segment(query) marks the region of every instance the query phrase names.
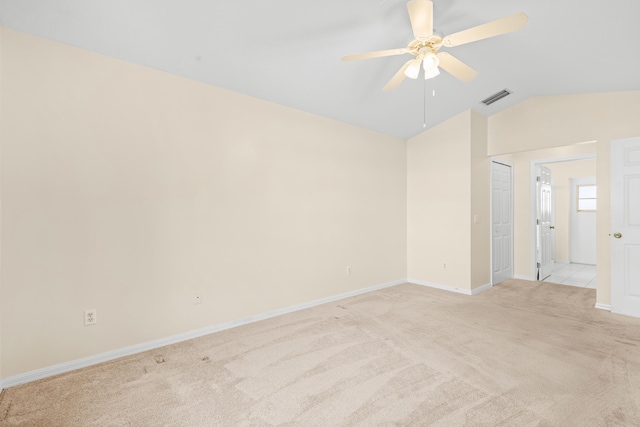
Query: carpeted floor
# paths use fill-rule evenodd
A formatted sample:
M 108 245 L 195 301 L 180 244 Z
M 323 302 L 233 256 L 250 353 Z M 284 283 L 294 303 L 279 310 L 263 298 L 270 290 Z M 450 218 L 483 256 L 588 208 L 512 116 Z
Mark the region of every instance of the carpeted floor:
M 320 306 L 5 390 L 0 399 L 0 426 L 154 426 L 265 425 L 336 426 L 341 425 L 530 426 L 640 426 L 640 319 L 629 318 L 594 309 L 595 290 L 537 282 L 510 280 L 474 297 L 409 284 L 401 285 Z

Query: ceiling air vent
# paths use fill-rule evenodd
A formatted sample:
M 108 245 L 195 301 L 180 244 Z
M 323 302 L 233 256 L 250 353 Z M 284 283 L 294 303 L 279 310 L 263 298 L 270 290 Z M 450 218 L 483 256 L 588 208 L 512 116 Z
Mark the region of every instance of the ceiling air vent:
M 511 94 L 512 92 L 507 89 L 498 92 L 492 95 L 481 101 L 481 102 L 487 106 L 492 104 L 507 96 Z

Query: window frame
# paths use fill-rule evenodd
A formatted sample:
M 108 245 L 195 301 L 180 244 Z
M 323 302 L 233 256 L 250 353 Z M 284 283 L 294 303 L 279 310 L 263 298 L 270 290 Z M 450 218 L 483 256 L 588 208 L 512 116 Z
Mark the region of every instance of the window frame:
M 597 212 L 597 184 L 580 184 L 576 186 L 576 212 Z M 595 191 L 594 197 L 580 197 L 581 191 L 579 190 L 583 187 L 594 187 Z M 591 200 L 595 201 L 596 207 L 593 209 L 580 209 L 580 200 Z

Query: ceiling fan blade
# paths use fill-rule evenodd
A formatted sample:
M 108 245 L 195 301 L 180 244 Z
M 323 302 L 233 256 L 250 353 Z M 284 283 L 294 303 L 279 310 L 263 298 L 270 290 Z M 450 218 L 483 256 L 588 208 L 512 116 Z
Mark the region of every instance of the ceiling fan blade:
M 506 17 L 446 36 L 443 40 L 443 44 L 448 47 L 457 46 L 496 36 L 521 29 L 526 25 L 529 17 L 523 12 Z
M 399 84 L 403 82 L 406 76 L 405 76 L 404 72 L 415 59 L 415 58 L 406 62 L 400 69 L 391 79 L 383 89 L 383 91 L 388 92 L 394 90 Z
M 446 71 L 451 74 L 455 77 L 464 82 L 468 82 L 474 79 L 478 73 L 473 69 L 461 61 L 446 52 L 441 52 L 437 54 L 439 61 L 439 66 Z
M 374 58 L 391 56 L 400 55 L 410 51 L 406 48 L 400 48 L 398 49 L 394 49 L 379 51 L 370 52 L 361 54 L 347 55 L 341 58 L 343 62 L 344 61 L 349 61 L 367 59 Z
M 407 7 L 415 39 L 428 39 L 433 33 L 433 3 L 429 0 L 412 0 L 407 3 Z

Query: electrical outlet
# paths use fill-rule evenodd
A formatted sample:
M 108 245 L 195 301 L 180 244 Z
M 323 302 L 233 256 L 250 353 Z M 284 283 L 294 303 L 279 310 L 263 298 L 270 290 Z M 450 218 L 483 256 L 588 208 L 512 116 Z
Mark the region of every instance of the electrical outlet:
M 352 274 L 351 273 L 351 266 L 347 266 L 346 273 L 348 275 Z
M 192 295 L 192 300 L 194 305 L 201 304 L 202 302 L 202 293 L 200 292 L 194 292 Z
M 86 309 L 84 312 L 84 325 L 86 326 L 93 325 L 97 323 L 97 310 L 95 309 Z
M 443 263 L 443 269 L 447 269 L 447 264 L 445 263 Z

